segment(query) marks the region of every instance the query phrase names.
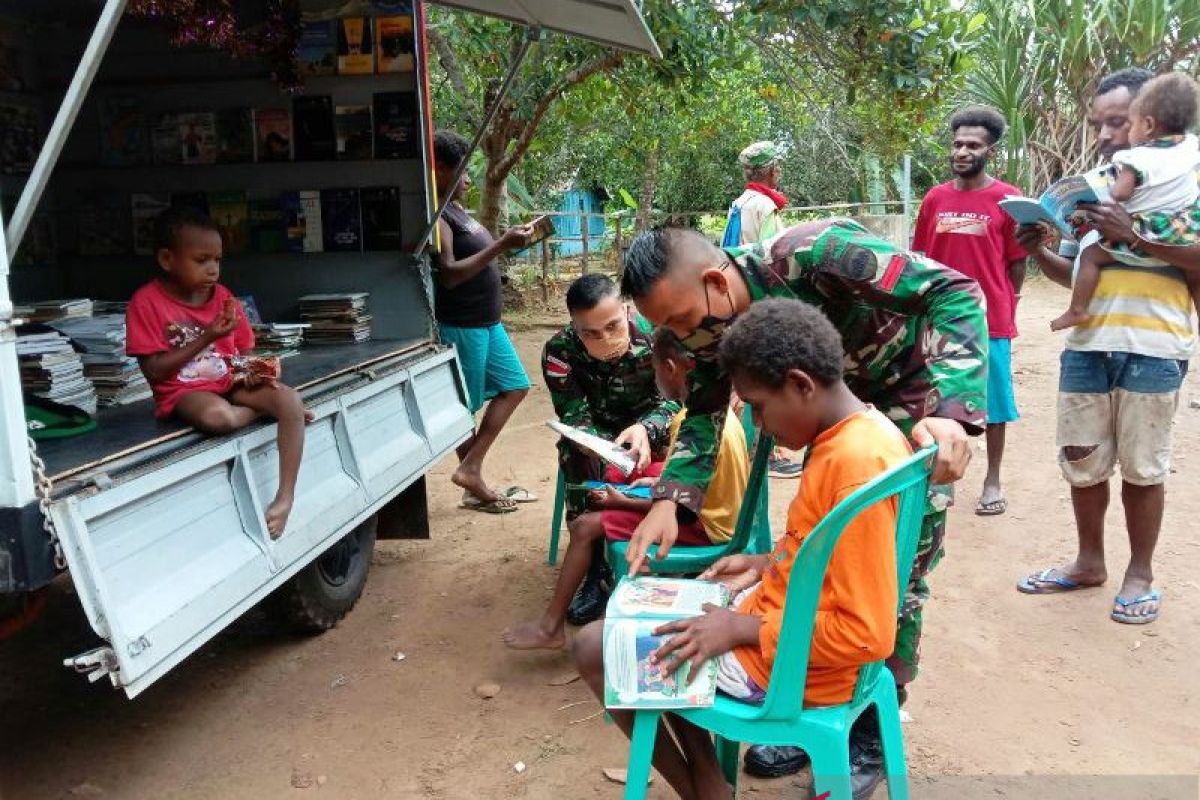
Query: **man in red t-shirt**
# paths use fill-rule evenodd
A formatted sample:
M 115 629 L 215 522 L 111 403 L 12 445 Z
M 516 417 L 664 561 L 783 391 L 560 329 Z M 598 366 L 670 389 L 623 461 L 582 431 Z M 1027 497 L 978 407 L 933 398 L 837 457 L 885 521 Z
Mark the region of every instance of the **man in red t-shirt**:
M 1013 393 L 1011 369 L 1011 341 L 1017 334 L 1015 319 L 1016 302 L 1025 274 L 1025 253 L 1014 238 L 1015 222 L 1000 209 L 998 202 L 1008 196 L 1023 194 L 1016 188 L 989 175 L 985 168 L 1007 126 L 1002 114 L 989 106 L 966 106 L 951 117 L 949 126 L 952 133 L 951 166 L 955 178 L 928 191 L 921 205 L 911 248 L 978 281 L 986 302 L 989 333 L 987 445 L 988 467 L 982 493 L 975 510 L 978 515 L 997 515 L 1005 512 L 1008 504 L 1001 487 L 1000 470 L 1004 449 L 1006 424 L 1019 418 Z

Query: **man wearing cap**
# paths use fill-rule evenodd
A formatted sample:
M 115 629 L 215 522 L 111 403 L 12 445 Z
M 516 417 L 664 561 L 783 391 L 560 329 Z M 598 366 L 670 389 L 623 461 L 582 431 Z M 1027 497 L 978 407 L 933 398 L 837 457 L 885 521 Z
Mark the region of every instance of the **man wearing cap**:
M 750 145 L 741 152 L 738 159 L 746 180 L 745 191 L 731 204 L 722 243 L 722 247 L 733 248 L 760 242 L 782 230 L 778 212 L 787 205 L 787 198 L 777 190 L 780 178 L 779 150 L 775 142 L 761 141 Z M 797 478 L 802 471 L 802 465 L 787 450 L 776 448 L 769 462 L 769 475 L 778 478 Z

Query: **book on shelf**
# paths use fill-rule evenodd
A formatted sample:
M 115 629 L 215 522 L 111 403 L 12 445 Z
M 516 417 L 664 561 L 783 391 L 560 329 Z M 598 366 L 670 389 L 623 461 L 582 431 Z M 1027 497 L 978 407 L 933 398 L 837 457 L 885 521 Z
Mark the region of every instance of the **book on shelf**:
M 151 126 L 151 147 L 154 164 L 169 165 L 182 163 L 182 149 L 180 140 L 179 115 L 175 112 L 165 112 L 157 116 Z
M 248 233 L 248 203 L 245 193 L 241 191 L 208 193 L 209 215 L 221 230 L 224 255 L 244 253 L 247 249 Z
M 222 163 L 242 163 L 254 161 L 254 126 L 252 109 L 243 107 L 218 110 L 215 114 L 217 141 L 217 162 Z
M 376 93 L 373 97 L 373 115 L 375 131 L 374 144 L 374 153 L 376 159 L 399 159 L 419 157 L 419 120 L 417 98 L 414 91 Z
M 358 189 L 329 189 L 321 191 L 321 216 L 324 235 L 324 250 L 328 252 L 360 252 L 362 248 L 362 223 Z
M 402 249 L 400 190 L 394 186 L 385 187 L 366 187 L 360 190 L 360 198 L 362 221 L 363 249 L 367 251 L 397 251 Z
M 324 76 L 337 74 L 337 41 L 336 20 L 305 21 L 301 25 L 297 57 L 301 74 L 305 76 Z
M 370 74 L 374 72 L 374 61 L 372 29 L 372 18 L 359 16 L 341 17 L 337 22 L 337 74 L 342 75 L 353 75 Z
M 149 160 L 148 133 L 148 124 L 140 102 L 136 97 L 116 95 L 101 97 L 98 104 L 99 111 L 100 159 L 104 166 L 134 166 L 144 164 Z
M 254 110 L 255 136 L 255 162 L 275 162 L 291 160 L 292 127 L 290 111 L 285 108 L 263 108 Z
M 337 139 L 335 130 L 333 101 L 331 95 L 309 95 L 297 97 L 293 100 L 293 146 L 294 160 L 299 161 L 334 160 L 337 152 Z
M 0 91 L 18 93 L 29 91 L 32 85 L 31 76 L 34 71 L 30 59 L 33 54 L 26 46 L 32 39 L 28 30 L 23 30 L 18 25 L 6 25 L 4 30 L 0 30 Z
M 371 109 L 369 105 L 336 105 L 335 110 L 336 158 L 347 160 L 365 160 L 372 158 L 372 136 Z
M 130 199 L 133 236 L 133 250 L 136 255 L 151 256 L 155 254 L 155 224 L 158 216 L 170 206 L 170 195 L 165 193 L 134 193 Z
M 0 173 L 9 174 L 21 174 L 30 172 L 40 151 L 42 141 L 40 119 L 37 108 L 34 104 L 15 100 L 9 101 L 0 102 Z
M 283 205 L 280 198 L 266 198 L 264 199 L 251 199 L 248 206 L 250 250 L 261 253 L 276 253 L 285 251 L 287 242 L 287 230 Z
M 170 202 L 173 207 L 190 209 L 207 216 L 210 214 L 209 195 L 204 192 L 192 191 L 185 192 L 172 192 L 170 196 Z
M 305 190 L 298 193 L 304 220 L 302 246 L 302 252 L 322 252 L 324 249 L 323 222 L 321 196 L 321 192 L 317 190 Z
M 84 204 L 76 208 L 74 215 L 77 228 L 76 251 L 80 256 L 107 256 L 129 254 L 130 244 L 128 234 L 130 229 L 126 214 L 125 205 L 120 197 L 115 197 L 110 200 L 100 197 L 90 197 L 85 200 Z
M 415 70 L 415 37 L 412 17 L 407 15 L 381 16 L 375 18 L 377 73 L 411 72 Z
M 306 236 L 306 223 L 304 206 L 301 201 L 299 192 L 290 191 L 281 193 L 279 197 L 279 204 L 284 226 L 284 251 L 294 253 L 304 253 L 304 244 Z
M 370 4 L 374 12 L 378 15 L 393 15 L 406 14 L 411 15 L 413 10 L 413 5 L 412 0 L 371 0 Z
M 723 584 L 689 579 L 638 576 L 622 578 L 610 597 L 606 610 L 602 639 L 604 670 L 604 706 L 610 709 L 663 709 L 712 706 L 715 700 L 717 664 L 714 658 L 702 663 L 695 681 L 686 681 L 692 666 L 687 662 L 673 674 L 664 674 L 661 663 L 656 663 L 650 658 L 671 636 L 655 634 L 656 629 L 668 622 L 702 615 L 704 604 L 727 606 L 731 599 L 729 590 Z
M 215 115 L 212 111 L 184 112 L 178 115 L 181 163 L 190 165 L 209 164 L 217 163 L 217 136 Z

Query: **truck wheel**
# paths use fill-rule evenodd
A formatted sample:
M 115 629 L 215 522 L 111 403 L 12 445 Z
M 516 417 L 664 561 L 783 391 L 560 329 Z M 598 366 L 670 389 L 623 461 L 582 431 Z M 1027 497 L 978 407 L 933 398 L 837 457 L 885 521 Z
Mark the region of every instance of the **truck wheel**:
M 285 627 L 301 633 L 317 634 L 334 627 L 355 605 L 362 593 L 366 582 L 376 536 L 377 517 L 373 515 L 337 542 L 280 588 L 269 599 L 268 610 Z

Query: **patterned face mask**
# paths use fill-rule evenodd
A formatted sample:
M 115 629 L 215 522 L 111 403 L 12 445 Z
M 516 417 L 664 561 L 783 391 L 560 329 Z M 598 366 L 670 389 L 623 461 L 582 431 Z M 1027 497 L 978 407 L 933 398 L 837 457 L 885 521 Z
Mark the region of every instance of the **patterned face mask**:
M 623 326 L 621 330 L 597 341 L 589 339 L 582 340 L 589 356 L 599 361 L 606 362 L 616 361 L 626 354 L 630 348 L 630 334 L 628 326 Z
M 729 305 L 729 315 L 723 318 L 712 315 L 711 301 L 708 284 L 704 284 L 704 288 L 706 303 L 706 314 L 699 322 L 695 330 L 687 337 L 682 340 L 682 344 L 693 354 L 702 354 L 714 347 L 719 341 L 724 331 L 735 321 L 737 314 L 730 294 L 726 293 L 724 296 Z M 721 269 L 725 268 L 724 264 Z

